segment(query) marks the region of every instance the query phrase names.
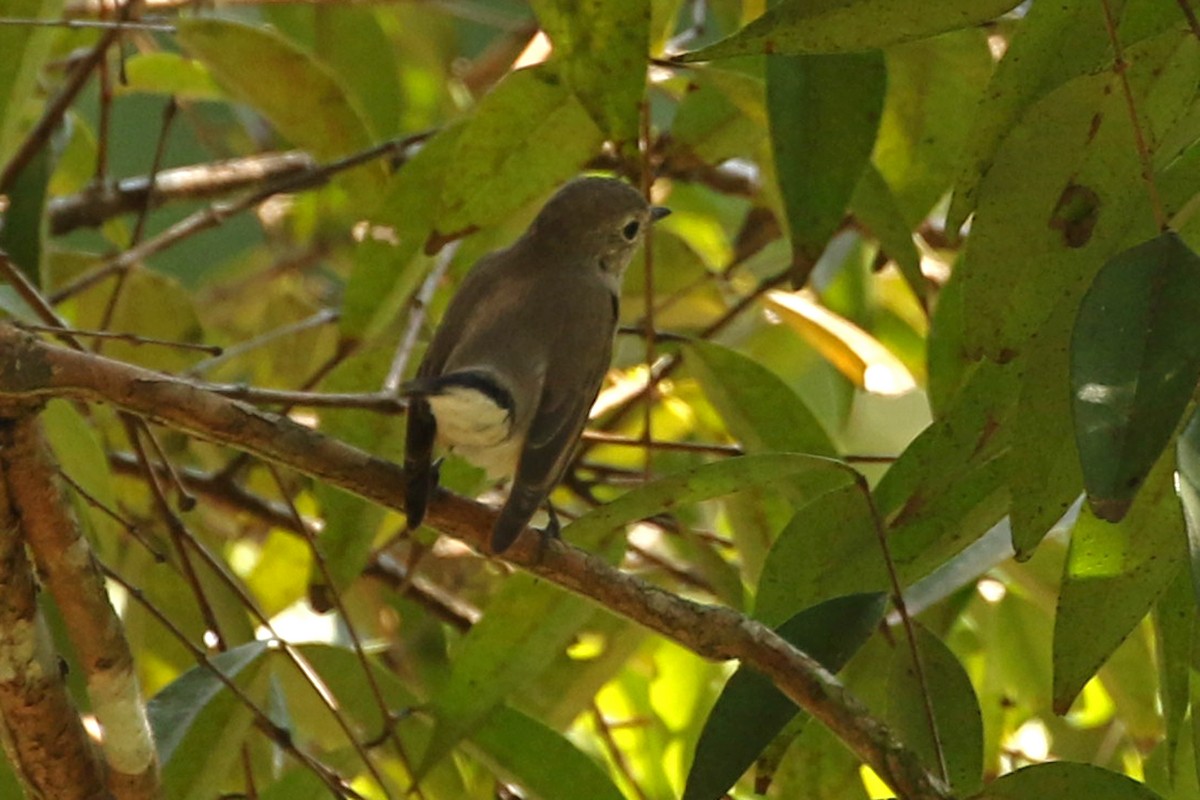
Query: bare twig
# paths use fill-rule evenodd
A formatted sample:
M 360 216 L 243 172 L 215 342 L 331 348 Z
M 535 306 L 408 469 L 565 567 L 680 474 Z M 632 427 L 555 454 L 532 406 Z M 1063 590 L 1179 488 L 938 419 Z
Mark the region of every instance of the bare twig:
M 410 314 L 404 334 L 398 346 L 388 373 L 380 394 L 394 398 L 398 396 L 399 389 L 416 344 L 435 291 L 447 272 L 460 245 L 460 241 L 454 241 L 440 251 L 433 267 L 412 300 Z
M 51 234 L 62 235 L 81 227 L 96 226 L 115 216 L 136 211 L 148 205 L 153 208 L 174 200 L 203 200 L 221 196 L 284 177 L 316 169 L 316 165 L 311 156 L 301 151 L 289 151 L 280 153 L 269 153 L 163 170 L 154 175 L 127 178 L 111 183 L 93 185 L 80 193 L 52 199 L 47 206 Z

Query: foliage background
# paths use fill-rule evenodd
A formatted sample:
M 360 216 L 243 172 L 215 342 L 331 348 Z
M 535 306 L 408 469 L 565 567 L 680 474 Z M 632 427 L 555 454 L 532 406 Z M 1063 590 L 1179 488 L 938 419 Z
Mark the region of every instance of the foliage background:
M 616 360 L 588 439 L 556 502 L 575 517 L 648 480 L 722 463 L 738 492 L 678 507 L 668 489 L 648 493 L 652 520 L 586 543 L 629 571 L 678 595 L 730 607 L 774 627 L 814 607 L 804 649 L 840 665 L 843 682 L 962 796 L 1199 797 L 1190 701 L 1195 690 L 1193 556 L 1176 486 L 1180 420 L 1196 383 L 1189 307 L 1136 324 L 1108 306 L 1099 320 L 1183 371 L 1181 391 L 1149 390 L 1125 414 L 1150 452 L 1110 456 L 1129 482 L 1119 523 L 1077 502 L 1085 485 L 1072 418 L 1072 362 L 1114 362 L 1074 333 L 1085 293 L 1107 260 L 1169 227 L 1195 247 L 1200 180 L 1200 42 L 1186 2 L 1158 0 L 778 2 L 440 0 L 420 3 L 147 3 L 142 13 L 172 28 L 126 30 L 104 55 L 50 138 L 33 127 L 102 30 L 0 25 L 0 155 L 7 196 L 0 245 L 70 326 L 225 347 L 221 355 L 123 340 L 95 340 L 95 353 L 220 386 L 393 461 L 403 452 L 402 425 L 386 402 L 281 402 L 242 388 L 377 394 L 397 366 L 412 365 L 459 278 L 480 255 L 516 237 L 555 186 L 587 168 L 618 172 L 673 209 L 626 282 Z M 826 728 L 797 717 L 763 752 L 733 753 L 767 723 L 710 714 L 732 669 L 425 529 L 408 542 L 402 514 L 172 430 L 157 429 L 161 450 L 197 501 L 161 508 L 111 406 L 51 400 L 40 415 L 97 558 L 144 594 L 112 589 L 158 737 L 165 797 L 326 797 L 321 780 L 289 759 L 145 604 L 171 619 L 307 750 L 367 797 L 402 796 L 417 772 L 421 797 L 767 797 L 858 798 L 890 794 Z M 83 225 L 69 221 L 68 202 L 100 208 L 102 189 L 195 164 L 192 189 L 161 187 Z M 784 474 L 752 459 L 785 452 L 844 458 L 868 479 L 871 492 L 821 469 Z M 8 0 L 2 18 L 113 19 L 82 0 Z M 883 532 L 915 627 L 920 670 L 895 615 L 879 626 L 879 593 L 893 593 L 878 533 Z M 317 680 L 261 644 L 264 617 L 310 661 Z M 448 461 L 444 485 L 468 497 L 490 489 L 471 468 Z M 172 525 L 214 558 L 188 579 Z M 0 300 L 8 320 L 36 321 L 10 276 Z M 67 622 L 42 598 L 63 658 L 74 664 Z M 400 142 L 352 169 L 319 168 L 393 139 Z M 379 700 L 397 715 L 398 738 L 362 752 L 383 728 Z M 248 157 L 287 152 L 267 177 L 249 171 Z M 1033 770 L 997 777 L 1050 759 L 1105 768 Z M 316 684 L 334 695 L 345 729 L 316 698 Z M 316 561 L 292 510 L 320 534 Z M 78 704 L 88 709 L 77 664 L 67 673 Z M 1170 346 L 1139 340 L 1147 327 L 1175 335 Z M 311 606 L 334 595 L 342 613 L 317 613 Z M 365 641 L 373 683 L 350 645 Z M 935 708 L 940 747 L 930 740 L 927 706 Z M 1135 377 L 1160 368 L 1133 357 Z

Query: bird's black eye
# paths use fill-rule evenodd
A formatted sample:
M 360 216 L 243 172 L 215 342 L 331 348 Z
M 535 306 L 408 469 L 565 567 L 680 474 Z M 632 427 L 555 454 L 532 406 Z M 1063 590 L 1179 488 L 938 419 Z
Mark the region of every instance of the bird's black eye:
M 627 223 L 622 229 L 622 234 L 626 240 L 631 241 L 637 236 L 639 229 L 639 223 L 636 219 Z

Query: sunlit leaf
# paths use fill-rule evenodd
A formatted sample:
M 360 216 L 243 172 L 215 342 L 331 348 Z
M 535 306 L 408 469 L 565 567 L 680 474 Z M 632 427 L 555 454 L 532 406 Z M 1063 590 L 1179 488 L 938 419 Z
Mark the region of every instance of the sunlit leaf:
M 1158 795 L 1130 777 L 1088 764 L 1061 762 L 1052 762 L 1025 767 L 996 779 L 981 792 L 973 796 L 973 800 L 1040 800 L 1047 798 L 1085 797 L 1091 800 L 1160 800 Z
M 1174 458 L 1170 452 L 1160 459 L 1122 522 L 1113 524 L 1097 518 L 1085 507 L 1075 524 L 1060 594 L 1054 632 L 1054 708 L 1064 714 L 1086 682 L 1138 624 L 1169 585 L 1186 560 L 1184 523 L 1173 485 Z
M 685 61 L 703 61 L 740 55 L 763 54 L 801 54 L 855 52 L 931 36 L 948 31 L 975 26 L 999 16 L 1018 4 L 1012 0 L 953 0 L 932 6 L 912 3 L 908 0 L 783 0 L 731 37 L 681 57 Z
M 757 362 L 730 349 L 712 343 L 696 341 L 688 345 L 692 364 L 709 399 L 722 415 L 731 432 L 752 452 L 793 452 L 832 456 L 836 451 L 826 432 L 801 399 L 783 381 Z
M 766 299 L 771 308 L 779 313 L 783 321 L 794 329 L 856 385 L 868 391 L 889 395 L 898 395 L 915 388 L 915 381 L 903 363 L 870 334 L 802 293 L 774 291 L 768 294 Z
M 563 71 L 572 90 L 608 139 L 623 143 L 636 141 L 649 45 L 650 4 L 646 2 L 613 3 L 602 0 L 533 0 L 532 5 L 539 21 L 550 37 L 555 49 L 555 57 L 563 62 Z

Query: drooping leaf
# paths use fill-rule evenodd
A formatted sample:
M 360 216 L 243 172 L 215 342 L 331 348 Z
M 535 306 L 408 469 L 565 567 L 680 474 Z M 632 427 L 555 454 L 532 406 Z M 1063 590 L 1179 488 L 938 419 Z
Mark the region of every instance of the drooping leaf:
M 1071 342 L 1071 383 L 1075 436 L 1089 501 L 1096 515 L 1111 522 L 1122 519 L 1140 485 L 1167 444 L 1200 378 L 1200 326 L 1196 325 L 1195 298 L 1200 296 L 1200 258 L 1172 231 L 1113 256 L 1100 271 L 1081 302 Z
M 328 68 L 290 40 L 271 30 L 213 17 L 191 17 L 177 21 L 177 37 L 187 51 L 203 61 L 217 80 L 233 96 L 261 112 L 283 136 L 322 160 L 333 160 L 368 148 L 375 138 L 363 112 Z M 350 170 L 343 178 L 361 202 L 371 198 L 382 189 L 385 172 L 379 161 Z
M 1073 321 L 1071 305 L 1064 302 L 1057 307 L 1045 324 L 1030 340 L 1028 354 L 1021 377 L 1010 452 L 1006 455 L 1010 471 L 1012 542 L 1018 560 L 1027 558 L 1082 491 L 1082 479 L 1077 452 L 1071 430 L 1065 423 L 1070 414 L 1069 365 L 1069 337 Z
M 23 130 L 36 119 L 35 110 L 29 105 L 37 88 L 38 73 L 45 64 L 56 31 L 49 27 L 10 25 L 1 25 L 0 30 L 0 165 L 6 165 L 17 146 Z M 64 0 L 9 0 L 4 7 L 4 15 L 16 18 L 51 20 L 60 18 Z
M 1091 800 L 1161 800 L 1160 796 L 1148 789 L 1145 785 L 1126 776 L 1088 764 L 1065 762 L 1051 762 L 1024 767 L 997 779 L 971 800 L 1043 800 L 1047 798 L 1087 798 Z
M 623 144 L 636 141 L 649 47 L 650 3 L 642 1 L 614 3 L 601 0 L 534 0 L 532 4 L 539 21 L 554 45 L 556 58 L 562 61 L 564 74 L 573 92 L 607 138 Z
M 886 73 L 883 55 L 877 51 L 869 53 L 768 58 L 766 69 L 767 104 L 776 176 L 784 202 L 793 254 L 793 286 L 803 285 L 829 239 L 839 226 L 870 157 L 878 127 L 886 86 Z
M 1179 493 L 1184 515 L 1188 539 L 1189 560 L 1194 596 L 1200 606 L 1200 413 L 1194 412 L 1176 443 L 1176 460 L 1179 477 Z
M 957 795 L 964 796 L 980 788 L 983 775 L 983 724 L 980 708 L 969 677 L 956 656 L 940 639 L 918 623 L 914 628 L 920 663 L 925 679 L 923 684 L 914 663 L 911 647 L 907 641 L 896 643 L 888 683 L 889 699 L 887 717 L 897 735 L 919 754 L 927 768 L 935 774 L 940 774 L 938 751 L 940 747 L 948 773 L 949 784 Z M 926 690 L 938 733 L 938 745 L 934 743 L 927 712 Z
M 853 480 L 845 465 L 829 458 L 790 453 L 775 453 L 735 457 L 683 471 L 641 486 L 587 513 L 563 528 L 563 538 L 591 550 L 619 527 L 686 504 L 714 498 L 757 486 L 787 486 L 812 497 Z
M 716 800 L 726 793 L 774 738 L 801 711 L 768 679 L 744 665 L 730 678 L 708 717 L 698 742 L 683 796 L 684 800 Z M 839 597 L 798 612 L 777 627 L 777 631 L 783 638 L 811 656 L 832 673 L 838 671 L 874 631 L 882 617 L 887 595 L 876 593 Z
M 574 174 L 598 151 L 604 136 L 584 107 L 569 90 L 563 79 L 548 64 L 511 73 L 482 100 L 457 135 L 453 154 L 445 165 L 435 232 L 450 236 L 495 223 L 538 199 Z
M 245 736 L 253 722 L 252 713 L 209 668 L 197 665 L 149 700 L 147 711 L 154 734 L 163 771 L 162 784 L 164 795 L 188 800 L 213 797 L 221 793 L 230 770 L 242 753 Z M 251 642 L 209 658 L 210 663 L 241 688 L 260 708 L 264 706 L 268 687 L 267 646 L 264 642 Z
M 680 60 L 687 62 L 704 61 L 741 55 L 768 54 L 820 54 L 856 52 L 927 37 L 948 31 L 971 27 L 998 17 L 1017 5 L 1016 0 L 950 0 L 933 5 L 913 3 L 907 0 L 783 0 L 761 16 L 731 36 L 712 45 L 683 55 Z
M 850 209 L 859 223 L 878 240 L 882 250 L 895 261 L 905 281 L 923 307 L 927 307 L 928 284 L 921 271 L 920 254 L 913 240 L 913 234 L 905 219 L 898 202 L 891 188 L 875 166 L 868 163 L 850 201 Z
M 1054 632 L 1054 709 L 1064 714 L 1081 689 L 1149 611 L 1159 596 L 1167 589 L 1186 559 L 1184 523 L 1173 483 L 1174 454 L 1169 453 L 1160 458 L 1122 522 L 1110 523 L 1095 517 L 1087 507 L 1082 510 L 1074 528 L 1060 592 Z
M 752 452 L 791 452 L 833 456 L 837 451 L 822 426 L 800 397 L 779 378 L 757 362 L 732 350 L 710 342 L 696 341 L 688 345 L 691 364 L 709 399 L 721 414 L 730 431 Z

